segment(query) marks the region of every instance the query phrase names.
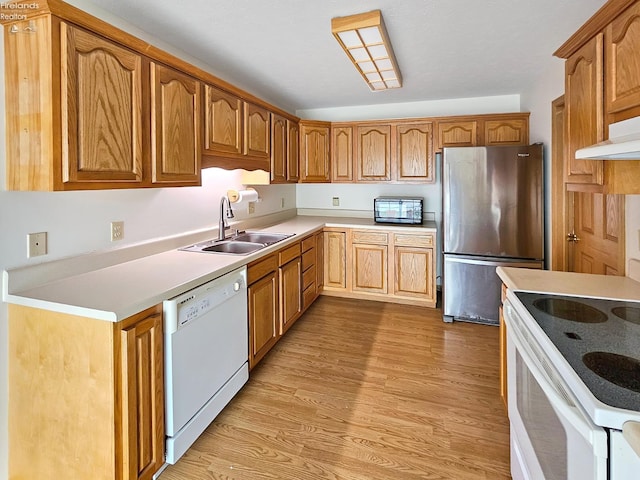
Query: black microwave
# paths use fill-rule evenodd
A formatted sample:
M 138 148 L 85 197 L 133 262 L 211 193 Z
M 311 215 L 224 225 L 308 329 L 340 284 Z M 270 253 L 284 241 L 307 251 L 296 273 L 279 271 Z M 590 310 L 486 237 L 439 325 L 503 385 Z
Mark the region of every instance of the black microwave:
M 423 198 L 415 197 L 400 197 L 378 197 L 374 199 L 374 219 L 376 223 L 413 224 L 421 224 L 423 220 Z

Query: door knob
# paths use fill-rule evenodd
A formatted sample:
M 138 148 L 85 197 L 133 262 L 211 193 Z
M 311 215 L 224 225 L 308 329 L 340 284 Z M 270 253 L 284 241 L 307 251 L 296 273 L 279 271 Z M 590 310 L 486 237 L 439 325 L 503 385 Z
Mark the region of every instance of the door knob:
M 574 233 L 576 232 L 571 232 L 567 234 L 567 241 L 576 243 L 580 241 L 580 238 Z

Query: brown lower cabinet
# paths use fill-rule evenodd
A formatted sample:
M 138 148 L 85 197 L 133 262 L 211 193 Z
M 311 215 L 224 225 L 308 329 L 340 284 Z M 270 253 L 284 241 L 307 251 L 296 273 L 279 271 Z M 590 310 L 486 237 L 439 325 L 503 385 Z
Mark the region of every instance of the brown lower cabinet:
M 117 323 L 11 304 L 9 308 L 9 444 L 9 477 L 45 480 L 72 479 L 117 480 L 150 479 L 164 463 L 164 431 L 163 328 L 162 305 L 155 306 Z
M 326 227 L 324 231 L 324 277 L 323 294 L 337 296 L 436 307 L 436 299 L 435 232 L 408 233 L 408 229 L 357 229 L 338 227 Z
M 249 366 L 251 370 L 261 360 L 318 296 L 321 289 L 322 275 L 317 273 L 317 263 L 322 264 L 322 231 L 310 235 L 271 254 L 249 264 L 247 269 L 248 287 L 249 349 Z

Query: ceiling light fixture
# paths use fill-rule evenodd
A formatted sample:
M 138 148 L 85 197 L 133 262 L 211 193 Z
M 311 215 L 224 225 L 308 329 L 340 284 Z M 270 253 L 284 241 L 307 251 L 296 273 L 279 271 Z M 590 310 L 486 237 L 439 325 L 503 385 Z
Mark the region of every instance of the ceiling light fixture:
M 344 17 L 333 18 L 331 22 L 333 34 L 367 83 L 373 92 L 394 88 L 401 88 L 402 80 L 384 24 L 380 10 L 373 11 Z

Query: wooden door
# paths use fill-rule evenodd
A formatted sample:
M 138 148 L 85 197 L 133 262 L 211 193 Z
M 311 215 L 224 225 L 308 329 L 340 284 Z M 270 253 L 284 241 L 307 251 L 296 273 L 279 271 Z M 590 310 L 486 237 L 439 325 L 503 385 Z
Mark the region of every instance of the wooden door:
M 231 154 L 242 155 L 242 101 L 237 97 L 210 85 L 206 85 L 205 89 L 206 93 L 205 106 L 206 104 L 204 153 L 213 154 Z
M 567 242 L 567 234 L 572 230 L 569 226 L 569 220 L 574 215 L 569 210 L 571 192 L 566 191 L 564 180 L 566 153 L 564 137 L 565 133 L 565 104 L 564 95 L 553 101 L 551 110 L 552 118 L 551 172 L 551 243 L 551 270 L 560 271 L 568 271 L 569 249 L 573 245 Z
M 201 83 L 197 80 L 173 69 L 159 64 L 151 63 L 151 115 L 152 119 L 151 140 L 152 182 L 162 184 L 200 185 L 201 139 Z
M 301 285 L 302 279 L 302 268 L 301 257 L 296 257 L 295 259 L 280 267 L 279 271 L 280 285 L 280 335 L 285 333 L 302 313 L 302 289 Z
M 608 25 L 605 31 L 606 65 L 606 112 L 612 116 L 611 121 L 622 120 L 631 115 L 626 115 L 622 118 L 617 118 L 620 112 L 633 108 L 637 108 L 633 115 L 638 115 L 638 107 L 640 107 L 640 77 L 637 73 L 640 69 L 640 3 L 634 3 Z
M 353 126 L 331 127 L 331 181 L 336 183 L 341 182 L 348 182 L 350 183 L 354 181 L 353 174 Z
M 329 287 L 342 289 L 346 289 L 346 274 L 347 256 L 346 247 L 347 235 L 346 231 L 324 231 L 324 286 Z
M 434 252 L 433 248 L 418 248 L 414 247 L 396 246 L 394 253 L 394 269 L 395 273 L 394 284 L 394 295 L 414 297 L 431 301 L 435 301 L 435 283 L 432 279 L 435 267 L 434 260 Z
M 476 146 L 478 143 L 478 138 L 477 121 L 452 121 L 448 122 L 438 122 L 438 148 L 440 151 L 444 147 L 453 147 Z
M 270 175 L 271 183 L 287 183 L 287 131 L 287 121 L 285 117 L 271 113 L 271 162 Z
M 618 195 L 575 192 L 573 196 L 574 200 L 574 227 L 577 241 L 573 243 L 573 271 L 584 273 L 588 273 L 612 275 L 625 275 L 624 195 Z
M 290 120 L 287 120 L 287 172 L 286 177 L 288 182 L 293 183 L 297 183 L 300 177 L 299 146 L 299 124 Z
M 147 124 L 143 116 L 142 85 L 144 61 L 141 56 L 116 44 L 65 23 L 61 23 L 62 109 L 62 180 L 64 184 L 82 183 L 117 182 L 138 184 L 143 182 L 143 137 Z M 37 35 L 47 35 L 44 31 Z
M 126 320 L 125 324 L 132 323 L 120 331 L 120 391 L 116 391 L 116 397 L 121 396 L 121 408 L 118 416 L 122 421 L 120 435 L 116 435 L 118 446 L 117 451 L 122 453 L 117 463 L 122 469 L 122 479 L 150 480 L 164 463 L 164 375 L 163 371 L 164 359 L 163 347 L 164 343 L 162 311 L 160 306 L 148 310 Z
M 352 290 L 385 294 L 388 290 L 387 285 L 387 245 L 352 244 L 352 251 L 353 266 L 352 271 Z
M 433 183 L 435 179 L 433 156 L 433 138 L 432 123 L 427 123 L 408 125 L 397 125 L 396 130 L 395 179 L 399 181 L 406 182 Z
M 278 279 L 278 271 L 274 270 L 248 287 L 248 306 L 250 347 L 249 358 L 250 369 L 254 367 L 275 344 L 279 337 Z
M 270 159 L 270 116 L 268 110 L 245 101 L 244 116 L 244 154 L 252 157 Z
M 527 119 L 504 119 L 502 120 L 486 120 L 484 123 L 484 145 L 488 146 L 501 145 L 527 145 L 529 136 L 528 131 L 529 124 Z
M 330 171 L 329 167 L 330 149 L 330 123 L 326 122 L 300 122 L 300 152 L 301 182 L 308 183 L 326 183 L 330 182 Z
M 360 182 L 374 182 L 387 181 L 391 179 L 391 125 L 376 125 L 374 126 L 358 126 L 356 133 L 356 159 L 355 163 L 356 167 L 356 180 Z
M 603 185 L 603 160 L 575 160 L 575 152 L 580 148 L 594 144 L 603 140 L 603 101 L 602 97 L 603 87 L 603 35 L 599 34 L 573 54 L 565 63 L 565 87 L 566 131 L 565 138 L 567 145 L 567 158 L 565 176 L 565 182 L 571 183 Z

